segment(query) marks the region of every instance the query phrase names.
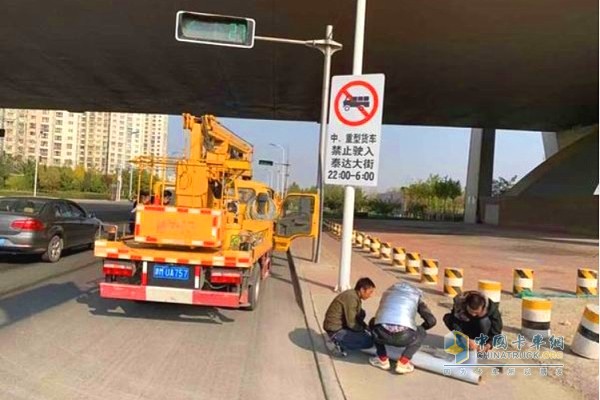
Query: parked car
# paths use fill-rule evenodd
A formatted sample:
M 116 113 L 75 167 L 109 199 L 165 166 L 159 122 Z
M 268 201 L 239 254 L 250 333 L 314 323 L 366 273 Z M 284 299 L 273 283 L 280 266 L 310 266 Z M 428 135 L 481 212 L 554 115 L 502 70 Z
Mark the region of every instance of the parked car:
M 0 201 L 0 253 L 23 254 L 40 254 L 43 260 L 49 262 L 58 262 L 64 249 L 81 246 L 93 247 L 95 239 L 101 228 L 101 222 L 92 214 L 88 213 L 79 205 L 72 201 L 60 199 L 33 197 L 2 197 Z

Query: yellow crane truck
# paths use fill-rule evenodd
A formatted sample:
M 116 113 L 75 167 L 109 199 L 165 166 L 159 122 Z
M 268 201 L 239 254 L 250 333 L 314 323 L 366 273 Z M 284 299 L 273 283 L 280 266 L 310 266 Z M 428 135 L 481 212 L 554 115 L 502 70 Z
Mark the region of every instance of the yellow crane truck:
M 183 125 L 189 136 L 188 155 L 182 158 L 140 157 L 133 160 L 139 170 L 149 171 L 151 176 L 152 201 L 143 201 L 141 194 L 141 174 L 138 174 L 137 203 L 133 233 L 95 241 L 95 256 L 103 259 L 104 282 L 100 282 L 100 295 L 104 298 L 162 302 L 253 309 L 258 305 L 261 281 L 269 275 L 272 251 L 287 251 L 293 238 L 301 236 L 315 237 L 318 228 L 319 202 L 316 194 L 290 193 L 279 205 L 272 189 L 263 183 L 252 180 L 252 146 L 229 130 L 210 115 L 199 117 L 184 113 Z

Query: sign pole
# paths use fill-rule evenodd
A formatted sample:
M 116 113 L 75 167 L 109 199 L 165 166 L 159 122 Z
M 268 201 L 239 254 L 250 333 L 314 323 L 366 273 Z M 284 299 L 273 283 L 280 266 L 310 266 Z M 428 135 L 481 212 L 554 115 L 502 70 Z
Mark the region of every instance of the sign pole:
M 319 196 L 319 224 L 315 249 L 313 256 L 313 262 L 318 263 L 320 259 L 323 223 L 324 189 L 324 175 L 325 153 L 325 146 L 327 126 L 327 118 L 329 106 L 329 99 L 331 67 L 331 59 L 334 52 L 331 46 L 325 46 L 322 50 L 324 54 L 323 74 L 322 95 L 322 100 L 320 124 L 318 168 L 317 175 L 317 192 Z M 326 31 L 326 40 L 332 40 L 333 32 L 333 27 L 327 24 Z
M 355 195 L 355 189 L 351 186 L 346 186 L 344 193 L 343 224 L 342 229 L 342 243 L 338 284 L 336 289 L 341 292 L 350 288 L 352 245 L 351 238 L 353 227 Z M 362 75 L 364 40 L 364 35 L 366 11 L 366 0 L 357 0 L 355 31 L 353 61 L 353 75 Z

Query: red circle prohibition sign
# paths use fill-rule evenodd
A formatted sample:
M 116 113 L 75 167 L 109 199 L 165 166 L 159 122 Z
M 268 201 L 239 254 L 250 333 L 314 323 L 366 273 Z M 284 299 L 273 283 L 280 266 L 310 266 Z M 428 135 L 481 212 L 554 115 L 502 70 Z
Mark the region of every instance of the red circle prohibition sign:
M 341 88 L 336 96 L 334 104 L 334 110 L 337 117 L 343 124 L 350 126 L 360 126 L 370 121 L 377 111 L 379 105 L 379 101 L 377 93 L 374 87 L 366 81 L 355 80 L 348 83 Z M 359 104 L 357 108 L 363 116 L 361 119 L 354 121 L 348 119 L 343 116 L 340 109 L 340 104 L 341 96 L 345 96 L 345 99 L 349 99 L 353 98 L 348 89 L 352 87 L 364 87 L 369 91 L 373 99 L 373 106 L 370 112 L 363 106 Z

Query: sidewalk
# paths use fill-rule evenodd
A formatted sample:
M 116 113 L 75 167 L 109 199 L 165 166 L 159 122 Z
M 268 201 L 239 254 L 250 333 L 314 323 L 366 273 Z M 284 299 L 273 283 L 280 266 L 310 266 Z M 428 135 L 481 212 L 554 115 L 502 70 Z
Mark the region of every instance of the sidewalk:
M 414 399 L 444 398 L 453 399 L 476 398 L 503 399 L 579 399 L 584 397 L 573 389 L 565 387 L 551 377 L 541 377 L 535 369 L 530 376 L 524 376 L 522 371 L 511 377 L 506 375 L 490 376 L 489 368 L 485 368 L 482 383 L 477 385 L 419 370 L 407 376 L 401 376 L 368 365 L 368 356 L 360 352 L 352 352 L 345 358 L 332 358 L 326 348 L 321 325 L 326 309 L 336 294 L 333 290 L 337 282 L 340 246 L 338 241 L 325 232 L 323 239 L 321 262 L 317 265 L 310 262 L 311 240 L 299 240 L 294 244 L 292 252 L 300 286 L 304 308 L 325 392 L 329 399 L 348 399 L 353 400 L 399 398 L 406 395 Z M 368 276 L 374 281 L 377 287 L 375 295 L 363 304 L 369 320 L 374 314 L 383 291 L 404 276 L 387 271 L 373 259 L 361 251 L 353 250 L 351 283 L 361 277 Z M 451 305 L 451 300 L 442 297 L 425 287 L 425 299 L 439 322 L 429 333 L 424 345 L 443 348 L 443 337 L 447 332 L 441 319 Z M 410 282 L 415 283 L 415 279 L 407 278 Z

